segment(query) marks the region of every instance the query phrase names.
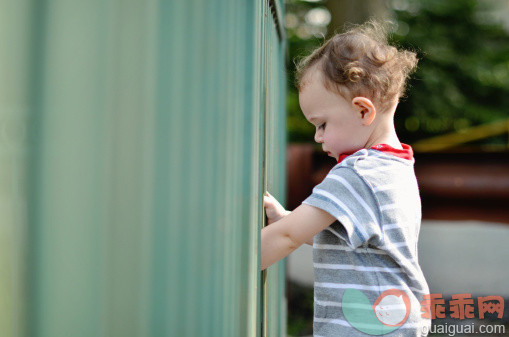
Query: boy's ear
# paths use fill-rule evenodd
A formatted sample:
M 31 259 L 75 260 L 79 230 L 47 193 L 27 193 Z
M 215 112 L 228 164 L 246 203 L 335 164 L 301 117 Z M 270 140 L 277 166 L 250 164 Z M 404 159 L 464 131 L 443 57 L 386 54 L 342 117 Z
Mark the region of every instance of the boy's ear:
M 376 108 L 370 99 L 363 97 L 359 96 L 352 99 L 352 105 L 354 109 L 358 114 L 361 119 L 363 125 L 368 126 L 374 121 L 376 114 Z

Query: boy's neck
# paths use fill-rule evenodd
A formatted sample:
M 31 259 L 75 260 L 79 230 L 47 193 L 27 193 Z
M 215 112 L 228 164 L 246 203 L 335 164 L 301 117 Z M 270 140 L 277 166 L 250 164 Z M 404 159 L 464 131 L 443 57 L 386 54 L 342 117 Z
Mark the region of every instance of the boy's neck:
M 397 136 L 396 133 L 394 133 L 389 135 L 389 134 L 382 137 L 377 138 L 372 141 L 368 141 L 368 143 L 363 147 L 368 149 L 375 146 L 379 144 L 386 144 L 396 149 L 403 149 L 402 145 Z
M 378 121 L 373 130 L 364 147 L 365 148 L 370 148 L 376 145 L 381 144 L 386 144 L 396 149 L 403 149 L 397 135 L 392 118 L 386 118 Z

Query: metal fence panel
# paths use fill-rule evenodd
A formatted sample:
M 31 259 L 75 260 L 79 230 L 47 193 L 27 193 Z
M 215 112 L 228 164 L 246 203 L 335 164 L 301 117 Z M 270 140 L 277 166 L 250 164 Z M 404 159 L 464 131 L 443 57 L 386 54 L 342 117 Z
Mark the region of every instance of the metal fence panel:
M 263 220 L 262 194 L 267 189 L 280 198 L 284 195 L 285 135 L 285 41 L 281 29 L 281 1 L 194 0 L 190 1 L 78 0 L 0 0 L 1 77 L 0 82 L 0 206 L 2 211 L 0 227 L 0 271 L 11 277 L 0 280 L 0 336 L 82 337 L 105 336 L 236 336 L 284 335 L 285 326 L 284 263 L 271 267 L 263 279 L 259 270 L 259 235 Z

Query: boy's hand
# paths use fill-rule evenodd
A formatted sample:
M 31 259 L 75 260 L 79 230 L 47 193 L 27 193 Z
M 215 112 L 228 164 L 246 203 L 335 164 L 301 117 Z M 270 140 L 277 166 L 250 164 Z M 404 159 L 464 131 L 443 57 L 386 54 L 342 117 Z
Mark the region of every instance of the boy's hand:
M 266 192 L 264 196 L 264 205 L 266 212 L 266 213 L 268 220 L 268 224 L 270 224 L 279 220 L 288 214 L 292 212 L 286 211 L 282 205 L 271 195 L 267 192 Z

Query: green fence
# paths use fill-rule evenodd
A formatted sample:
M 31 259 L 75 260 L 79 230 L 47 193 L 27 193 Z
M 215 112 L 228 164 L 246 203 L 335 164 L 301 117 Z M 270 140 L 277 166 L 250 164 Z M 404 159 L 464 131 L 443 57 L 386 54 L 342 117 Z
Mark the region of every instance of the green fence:
M 285 72 L 286 43 L 282 24 L 283 10 L 281 1 L 196 0 L 180 1 L 88 0 L 0 0 L 0 276 L 0 336 L 75 337 L 114 336 L 284 336 L 286 327 L 283 262 L 259 273 L 259 232 L 264 222 L 262 194 L 267 189 L 284 202 L 285 174 Z

